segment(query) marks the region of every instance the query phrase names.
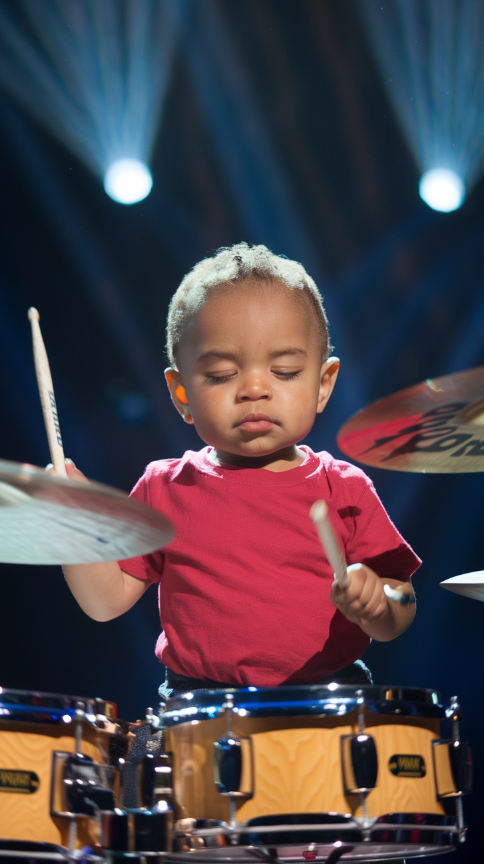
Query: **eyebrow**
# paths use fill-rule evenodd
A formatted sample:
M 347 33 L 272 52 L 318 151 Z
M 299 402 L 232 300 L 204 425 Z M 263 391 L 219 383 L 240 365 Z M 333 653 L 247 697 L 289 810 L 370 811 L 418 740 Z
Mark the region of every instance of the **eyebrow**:
M 198 362 L 209 359 L 222 359 L 235 360 L 237 355 L 234 352 L 210 350 L 200 355 Z M 270 359 L 276 359 L 282 356 L 302 356 L 307 357 L 307 352 L 303 349 L 296 347 L 288 347 L 270 353 Z

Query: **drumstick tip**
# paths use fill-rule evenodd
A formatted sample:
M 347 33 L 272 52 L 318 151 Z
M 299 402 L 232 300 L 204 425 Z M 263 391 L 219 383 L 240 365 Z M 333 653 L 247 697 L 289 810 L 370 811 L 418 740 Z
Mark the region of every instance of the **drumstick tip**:
M 35 320 L 39 321 L 40 317 L 38 311 L 35 307 L 30 307 L 28 311 L 28 317 L 30 321 Z
M 310 510 L 310 515 L 313 521 L 316 522 L 325 519 L 327 516 L 328 510 L 326 502 L 322 500 L 317 500 L 312 506 Z

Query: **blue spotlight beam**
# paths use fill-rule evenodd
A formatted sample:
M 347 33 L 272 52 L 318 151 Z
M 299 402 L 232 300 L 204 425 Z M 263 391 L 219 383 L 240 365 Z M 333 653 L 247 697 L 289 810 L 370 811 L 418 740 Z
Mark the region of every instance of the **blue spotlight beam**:
M 393 0 L 382 5 L 381 0 L 359 0 L 359 6 L 382 76 L 382 80 L 421 171 L 433 168 L 447 168 L 456 172 L 468 186 L 472 186 L 481 174 L 484 164 L 484 57 L 481 44 L 484 27 L 484 4 L 473 0 Z
M 4 6 L 0 8 L 0 83 L 44 125 L 96 173 L 102 175 L 112 162 L 121 158 L 132 158 L 149 163 L 172 68 L 182 21 L 181 7 L 177 0 L 85 0 L 81 3 L 66 3 L 61 0 L 18 0 L 29 32 L 20 26 L 22 21 Z
M 184 449 L 193 445 L 193 437 L 186 434 L 182 423 L 175 425 L 171 422 L 173 408 L 162 374 L 162 357 L 155 355 L 116 277 L 111 271 L 98 245 L 86 228 L 80 214 L 61 184 L 39 141 L 34 139 L 31 131 L 19 113 L 4 100 L 0 114 L 1 124 L 24 171 L 28 176 L 43 206 L 59 233 L 59 237 L 73 258 L 76 268 L 82 277 L 91 302 L 103 318 L 115 344 L 124 360 L 149 400 L 161 440 L 173 455 L 181 455 Z
M 257 105 L 236 51 L 218 8 L 212 0 L 194 4 L 183 0 L 187 16 L 184 38 L 185 55 L 195 92 L 208 121 L 214 146 L 217 151 L 248 239 L 255 243 L 263 242 L 276 253 L 281 252 L 303 263 L 321 288 L 331 323 L 332 338 L 350 370 L 346 373 L 346 386 L 340 390 L 339 401 L 342 416 L 351 414 L 365 402 L 364 381 L 347 342 L 347 335 L 336 301 L 322 273 L 321 258 L 310 236 L 288 183 L 277 149 L 271 140 L 262 114 Z

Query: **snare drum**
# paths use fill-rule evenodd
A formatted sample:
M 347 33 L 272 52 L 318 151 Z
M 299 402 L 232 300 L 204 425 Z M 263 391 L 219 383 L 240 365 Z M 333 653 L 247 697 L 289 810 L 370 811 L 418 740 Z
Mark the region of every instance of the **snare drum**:
M 127 726 L 116 719 L 116 704 L 101 700 L 15 690 L 0 689 L 0 856 L 25 855 L 34 859 L 39 851 L 43 857 L 65 858 L 66 851 L 99 844 L 99 833 L 95 816 L 97 810 L 113 810 L 119 787 L 119 768 L 126 754 L 128 743 Z
M 441 738 L 441 722 L 446 715 L 435 690 L 331 684 L 327 686 L 307 686 L 194 692 L 168 700 L 163 718 L 167 752 L 171 753 L 175 820 L 175 851 L 189 853 L 191 859 L 252 861 L 257 847 L 266 847 L 257 853 L 292 861 L 324 860 L 335 847 L 345 846 L 345 859 L 397 859 L 449 851 L 463 834 L 464 825 L 456 819 L 456 799 L 469 790 L 468 771 L 469 754 L 465 745 Z

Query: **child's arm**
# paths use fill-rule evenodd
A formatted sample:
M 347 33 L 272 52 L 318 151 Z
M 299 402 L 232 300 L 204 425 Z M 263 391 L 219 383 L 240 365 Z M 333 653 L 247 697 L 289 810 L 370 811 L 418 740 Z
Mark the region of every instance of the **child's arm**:
M 151 583 L 134 577 L 121 570 L 117 561 L 100 563 L 76 565 L 64 565 L 63 570 L 66 581 L 72 593 L 80 606 L 87 615 L 97 621 L 108 621 L 121 615 L 132 607 L 142 595 Z
M 355 623 L 369 636 L 378 641 L 390 641 L 405 631 L 411 624 L 415 615 L 415 603 L 402 604 L 389 599 L 382 588 L 386 584 L 393 588 L 402 587 L 402 593 L 412 594 L 411 583 L 389 578 L 381 578 L 367 566 L 360 564 L 349 567 L 350 579 L 346 588 L 342 589 L 334 582 L 331 591 L 331 600 L 347 619 Z
M 151 583 L 134 577 L 121 570 L 117 561 L 99 563 L 75 565 L 64 565 L 63 570 L 66 581 L 72 593 L 80 606 L 87 615 L 97 621 L 108 621 L 121 615 L 132 607 L 142 595 Z M 67 459 L 66 468 L 68 476 L 81 482 L 88 482 L 87 478 Z

